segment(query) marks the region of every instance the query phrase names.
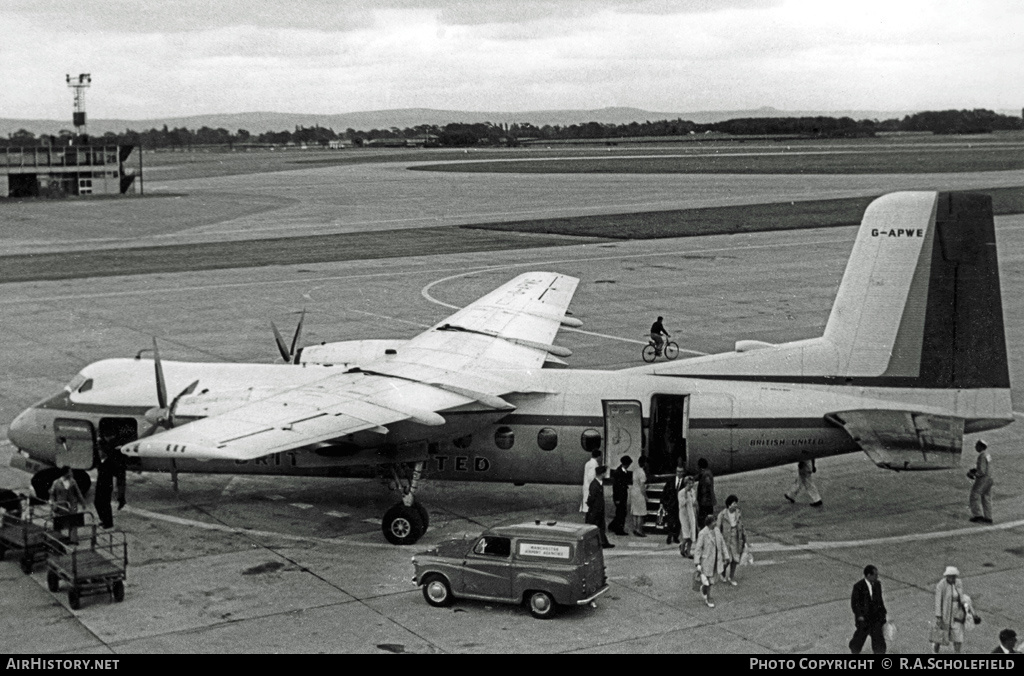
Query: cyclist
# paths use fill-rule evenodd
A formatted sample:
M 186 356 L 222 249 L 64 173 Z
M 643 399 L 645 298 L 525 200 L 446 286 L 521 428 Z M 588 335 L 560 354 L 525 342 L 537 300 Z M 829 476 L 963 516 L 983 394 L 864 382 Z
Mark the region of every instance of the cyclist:
M 650 337 L 655 346 L 656 351 L 656 355 L 661 355 L 666 338 L 670 337 L 670 335 L 665 329 L 662 323 L 663 317 L 659 316 L 656 321 L 652 324 L 650 331 Z

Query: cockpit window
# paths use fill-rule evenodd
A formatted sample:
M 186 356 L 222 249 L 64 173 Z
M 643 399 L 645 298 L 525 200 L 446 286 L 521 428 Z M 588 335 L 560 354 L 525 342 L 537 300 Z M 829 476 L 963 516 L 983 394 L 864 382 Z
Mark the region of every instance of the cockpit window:
M 66 392 L 70 393 L 79 391 L 79 388 L 83 386 L 87 379 L 84 375 L 80 373 L 73 378 L 64 388 Z
M 77 390 L 77 392 L 81 393 L 85 392 L 89 390 L 93 387 L 93 379 L 89 378 L 82 383 Z

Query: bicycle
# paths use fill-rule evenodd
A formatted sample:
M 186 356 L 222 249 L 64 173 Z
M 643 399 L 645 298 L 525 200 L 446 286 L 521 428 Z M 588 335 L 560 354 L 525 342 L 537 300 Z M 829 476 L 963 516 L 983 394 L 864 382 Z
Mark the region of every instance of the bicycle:
M 642 357 L 644 361 L 649 363 L 654 361 L 658 356 L 663 355 L 668 360 L 672 360 L 676 359 L 679 353 L 679 349 L 678 344 L 671 340 L 664 342 L 663 349 L 659 349 L 652 338 L 642 350 Z

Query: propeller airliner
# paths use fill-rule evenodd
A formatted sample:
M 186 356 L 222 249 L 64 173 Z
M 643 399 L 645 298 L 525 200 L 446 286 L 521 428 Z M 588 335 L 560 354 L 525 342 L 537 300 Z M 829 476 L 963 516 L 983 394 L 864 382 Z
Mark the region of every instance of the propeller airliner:
M 654 474 L 670 474 L 679 463 L 692 472 L 703 457 L 717 476 L 863 450 L 880 467 L 895 470 L 949 469 L 959 465 L 964 435 L 1002 427 L 1013 421 L 991 198 L 973 193 L 900 192 L 878 198 L 867 208 L 823 336 L 778 345 L 744 339 L 732 352 L 611 371 L 566 368 L 570 351 L 554 343 L 559 327 L 581 325 L 566 313 L 579 280 L 556 272 L 526 272 L 409 340 L 363 340 L 299 347 L 302 319 L 290 347 L 273 326 L 283 364 L 193 363 L 161 360 L 155 340 L 152 359 L 109 359 L 89 364 L 60 392 L 23 411 L 9 426 L 8 437 L 19 450 L 11 464 L 33 474 L 33 488 L 42 496 L 65 466 L 86 482 L 101 444 L 120 447 L 131 470 L 182 472 L 247 473 L 345 477 L 383 475 L 400 491 L 401 499 L 382 516 L 382 533 L 392 544 L 414 544 L 429 527 L 429 514 L 415 495 L 424 478 L 499 482 L 577 484 L 589 452 L 599 448 L 607 459 L 645 454 Z

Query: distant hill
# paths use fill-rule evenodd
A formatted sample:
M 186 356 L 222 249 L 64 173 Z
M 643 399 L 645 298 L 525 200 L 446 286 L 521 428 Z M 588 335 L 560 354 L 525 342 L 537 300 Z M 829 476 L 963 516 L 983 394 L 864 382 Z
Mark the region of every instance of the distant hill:
M 331 115 L 264 112 L 217 114 L 138 120 L 112 119 L 89 119 L 88 129 L 91 134 L 101 135 L 107 132 L 140 131 L 161 127 L 197 129 L 202 127 L 223 128 L 233 133 L 243 128 L 254 134 L 275 131 L 293 130 L 297 126 L 310 127 L 318 125 L 341 133 L 349 128 L 362 131 L 395 127 L 402 129 L 424 124 L 441 126 L 456 122 L 473 123 L 488 122 L 496 124 L 529 123 L 539 126 L 548 125 L 569 126 L 593 121 L 608 124 L 681 119 L 702 123 L 707 123 L 739 118 L 823 116 L 859 119 L 900 119 L 917 111 L 873 111 L 865 110 L 823 111 L 787 110 L 764 107 L 752 110 L 682 112 L 656 112 L 624 107 L 610 107 L 591 110 L 553 110 L 510 112 L 485 112 L 442 110 L 419 108 L 344 113 Z M 63 129 L 72 129 L 71 120 L 9 119 L 0 118 L 0 134 L 6 136 L 23 128 L 35 134 L 57 134 Z M 1020 111 L 996 111 L 1009 115 L 1017 115 Z

